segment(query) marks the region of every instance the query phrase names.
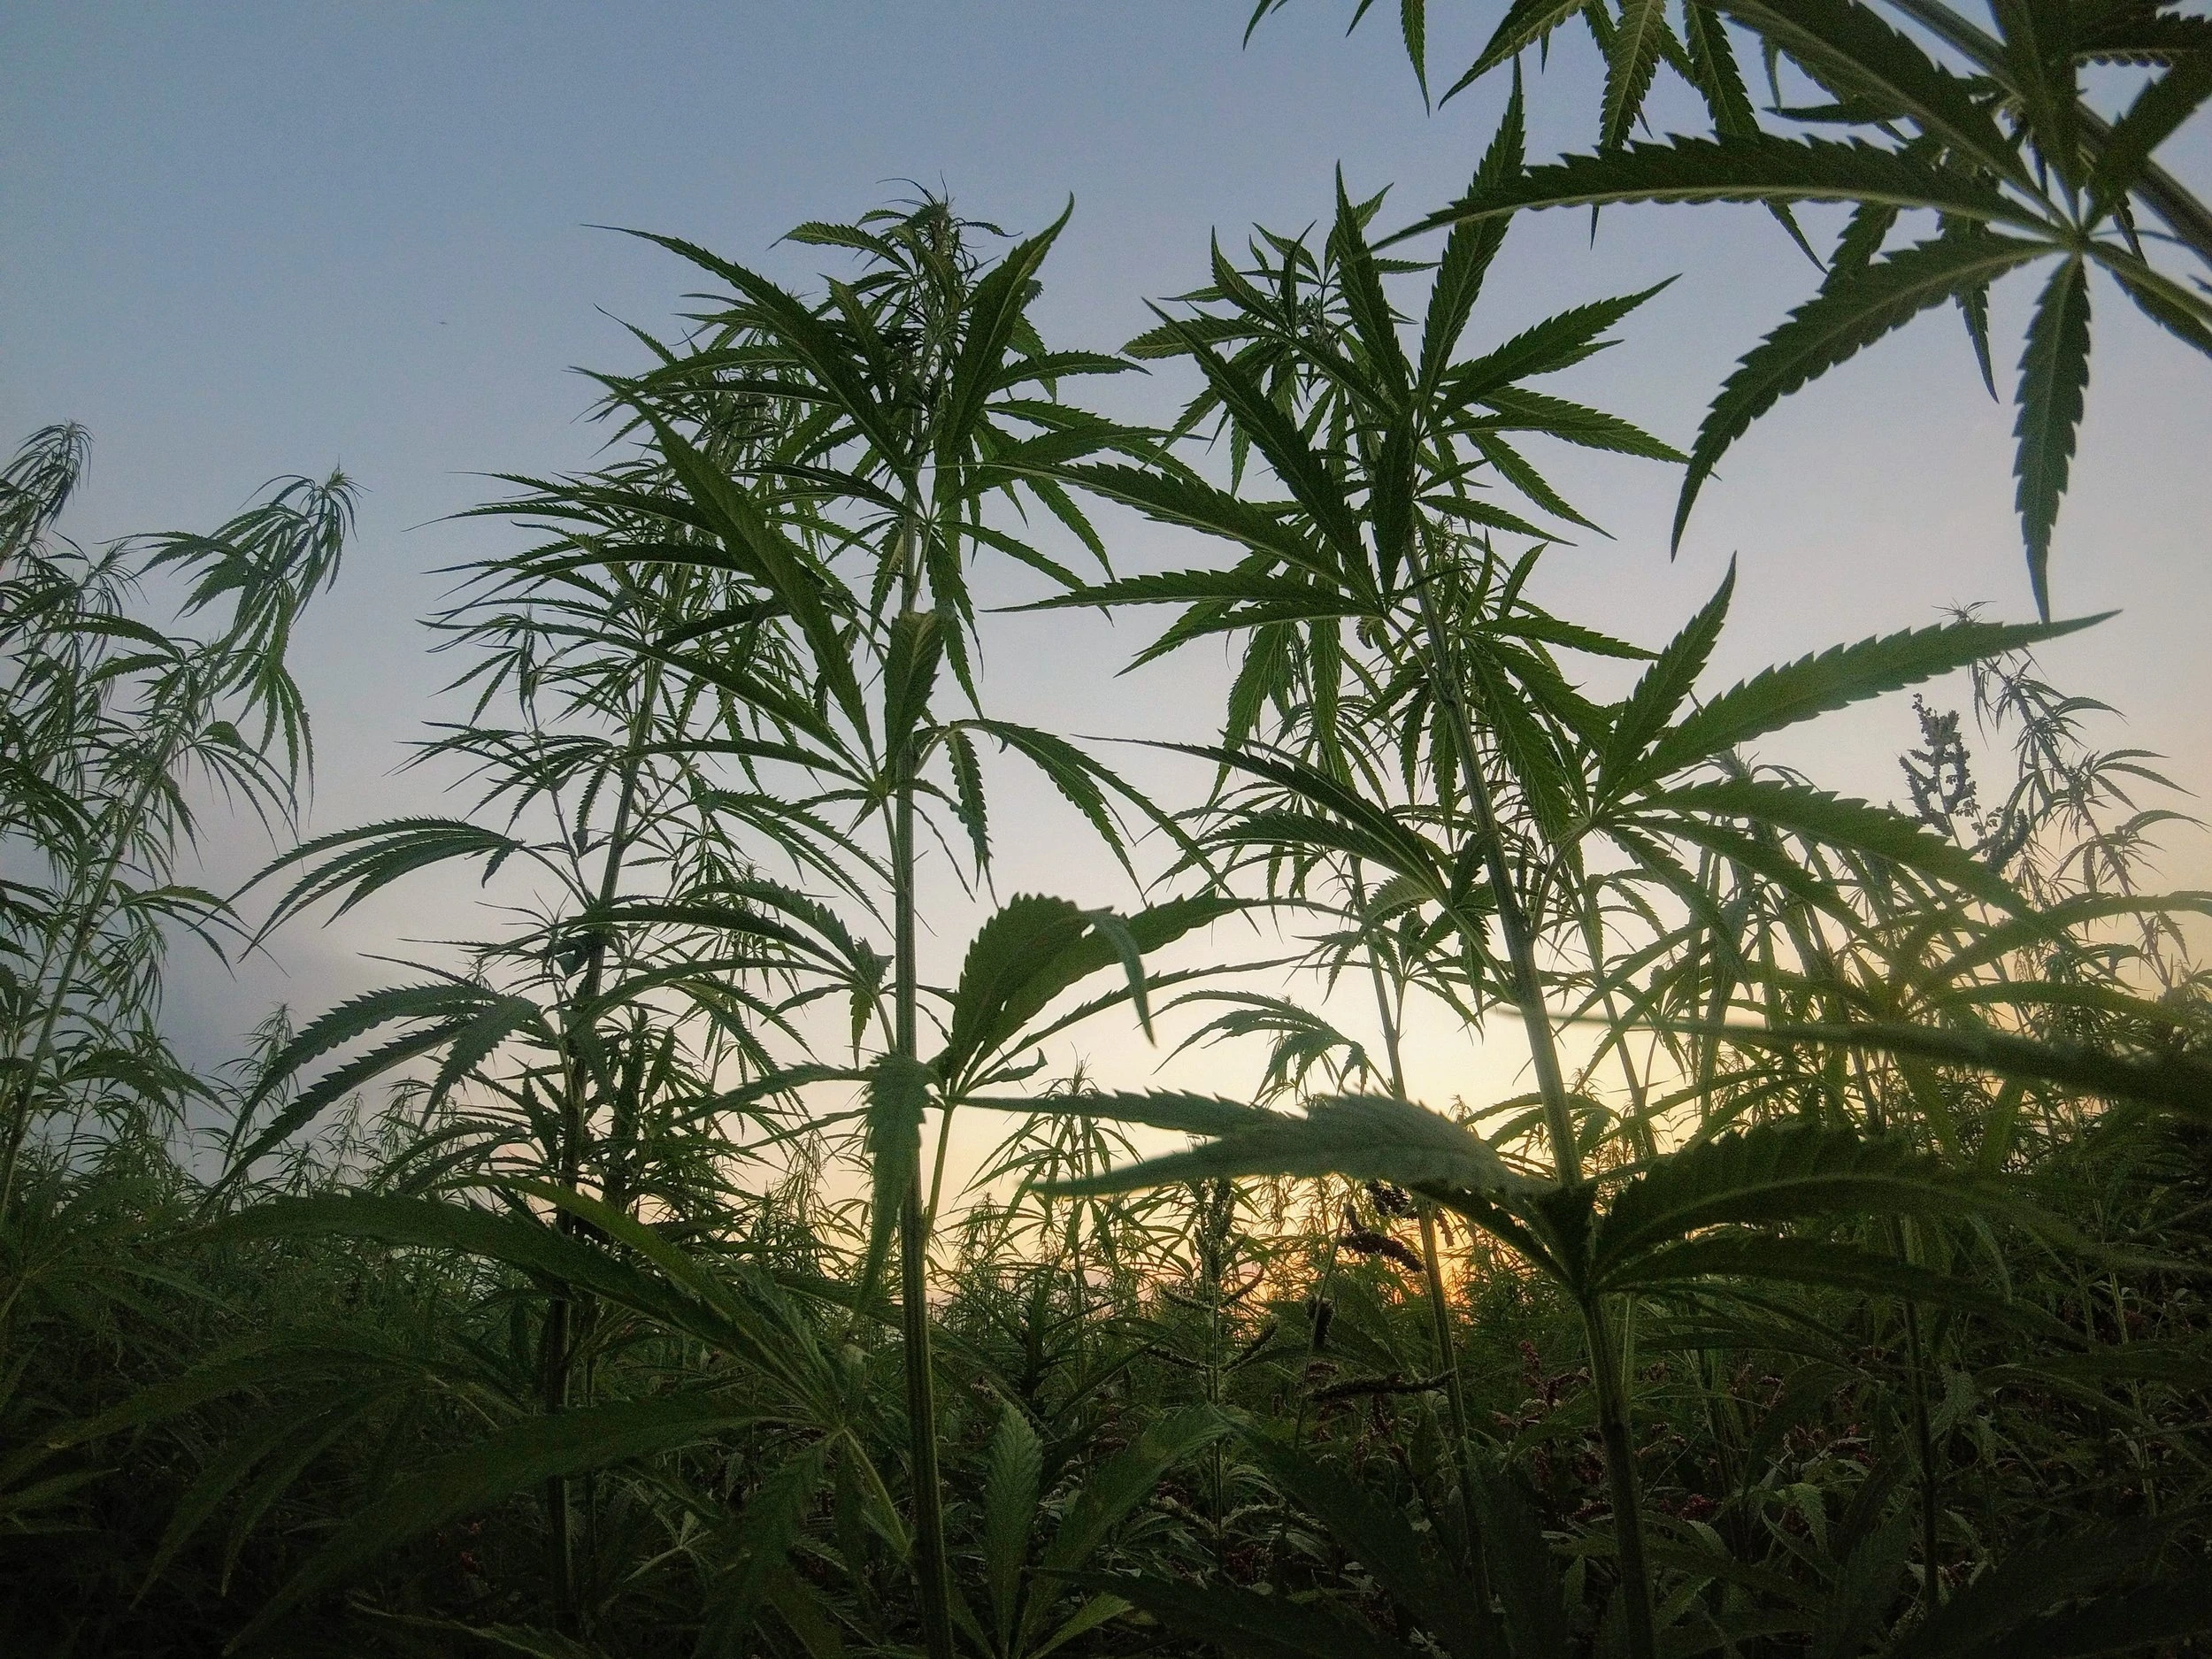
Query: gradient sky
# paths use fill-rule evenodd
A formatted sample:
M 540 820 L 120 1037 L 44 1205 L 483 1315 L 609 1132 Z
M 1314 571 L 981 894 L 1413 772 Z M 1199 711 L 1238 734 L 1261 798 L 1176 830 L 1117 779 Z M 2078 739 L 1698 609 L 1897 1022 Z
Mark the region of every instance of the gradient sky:
M 693 282 L 672 257 L 592 224 L 670 232 L 802 283 L 821 251 L 774 244 L 799 219 L 853 217 L 918 181 L 1017 231 L 1077 209 L 1048 267 L 1039 318 L 1057 343 L 1110 348 L 1149 324 L 1143 303 L 1201 283 L 1209 233 L 1239 242 L 1252 220 L 1294 230 L 1329 212 L 1335 165 L 1361 193 L 1396 183 L 1386 219 L 1412 218 L 1463 188 L 1497 113 L 1492 88 L 1425 116 L 1384 8 L 1347 42 L 1343 0 L 1302 0 L 1240 50 L 1247 0 L 803 0 L 604 5 L 397 0 L 213 5 L 12 2 L 0 15 L 0 443 L 64 418 L 95 433 L 91 482 L 64 526 L 80 540 L 219 523 L 273 475 L 344 466 L 365 488 L 359 542 L 299 641 L 322 755 L 313 830 L 456 806 L 428 776 L 392 772 L 453 669 L 416 626 L 448 586 L 434 572 L 504 544 L 499 526 L 438 521 L 497 492 L 480 473 L 583 467 L 598 442 L 573 365 L 630 367 L 637 355 L 613 318 L 662 329 Z M 1983 599 L 2005 618 L 2031 611 L 2010 503 L 2010 411 L 1982 393 L 1962 334 L 1948 312 L 1932 314 L 1763 420 L 1708 488 L 1680 558 L 1666 555 L 1673 479 L 1651 465 L 1567 454 L 1554 475 L 1614 536 L 1551 555 L 1540 596 L 1572 618 L 1659 644 L 1740 558 L 1739 599 L 1712 683 L 1828 644 L 1933 620 L 1941 606 Z M 2193 788 L 2211 776 L 2212 367 L 2148 326 L 2108 285 L 2099 288 L 2089 419 L 2054 563 L 2055 610 L 2124 614 L 2044 655 L 2051 678 L 2126 711 L 2099 740 L 2162 750 Z M 1593 246 L 1582 215 L 1541 215 L 1516 225 L 1474 334 L 1497 340 L 1553 310 L 1678 274 L 1610 351 L 1558 383 L 1684 445 L 1731 361 L 1810 290 L 1816 273 L 1760 211 L 1732 208 L 1609 212 Z M 1203 738 L 1218 710 L 1218 657 L 1111 678 L 1145 633 L 1057 616 L 996 624 L 987 686 L 997 711 L 1086 733 Z M 319 933 L 301 928 L 238 975 L 188 957 L 172 980 L 172 1020 L 192 1054 L 217 1056 L 277 997 L 308 1012 L 393 973 L 360 953 L 431 954 L 391 941 L 468 931 L 466 884 L 431 882 Z M 1077 829 L 1043 790 L 1010 780 L 999 808 L 1002 893 L 1041 887 L 1090 903 L 1129 902 L 1106 860 L 1070 858 Z M 1914 724 L 1900 698 L 1771 746 L 1827 786 L 1891 800 Z M 1583 145 L 1594 127 L 1592 60 L 1573 41 L 1534 88 L 1533 155 Z M 1417 1056 L 1431 1097 L 1492 1086 L 1512 1069 L 1441 1047 Z M 1118 565 L 1136 569 L 1213 557 L 1165 532 L 1112 518 Z M 1436 0 L 1436 64 L 1455 74 L 1496 10 Z M 1177 386 L 1131 376 L 1098 396 L 1116 414 L 1164 416 Z M 2207 837 L 2177 830 L 2163 870 L 2172 886 L 2212 886 Z M 2008 393 L 2026 295 L 2016 283 L 1995 296 L 2001 388 Z M 248 825 L 214 832 L 217 874 L 249 871 L 269 849 Z M 2203 122 L 2170 153 L 2185 179 L 2212 177 Z M 1171 793 L 1189 779 L 1142 757 L 1131 770 Z M 938 949 L 954 954 L 967 926 L 954 906 Z

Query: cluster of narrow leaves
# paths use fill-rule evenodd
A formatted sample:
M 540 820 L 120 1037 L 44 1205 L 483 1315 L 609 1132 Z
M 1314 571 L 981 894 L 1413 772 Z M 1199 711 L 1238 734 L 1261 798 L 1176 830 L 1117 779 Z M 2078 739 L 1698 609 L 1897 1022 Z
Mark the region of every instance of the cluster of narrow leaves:
M 201 800 L 212 792 L 253 811 L 273 833 L 288 833 L 311 749 L 306 712 L 286 662 L 300 611 L 334 581 L 352 521 L 353 485 L 342 476 L 279 480 L 265 499 L 211 534 L 132 538 L 88 553 L 56 528 L 88 463 L 90 437 L 81 426 L 59 425 L 34 433 L 0 473 L 0 850 L 7 874 L 0 879 L 0 1213 L 12 1196 L 27 1145 L 69 1125 L 103 1133 L 150 1116 L 177 1125 L 180 1108 L 213 1094 L 177 1063 L 158 1027 L 161 970 L 170 936 L 189 934 L 220 956 L 246 935 L 231 904 L 188 879 Z M 179 620 L 211 623 L 204 634 L 164 631 L 143 616 L 140 587 L 162 578 L 184 584 Z
M 1955 305 L 1993 397 L 1989 291 L 2003 277 L 2033 268 L 2041 273 L 2015 380 L 2016 505 L 2036 603 L 2048 614 L 2048 557 L 2086 403 L 2094 272 L 2171 337 L 2212 355 L 2212 211 L 2158 160 L 2212 96 L 2212 23 L 2174 0 L 2000 0 L 1987 27 L 1939 0 L 1517 0 L 1448 96 L 1510 65 L 1578 21 L 1588 28 L 1605 65 L 1598 147 L 1502 181 L 1484 181 L 1402 235 L 1532 209 L 1651 204 L 1763 203 L 1824 272 L 1818 292 L 1742 357 L 1712 403 L 1692 450 L 1674 521 L 1678 546 L 1698 493 L 1730 447 L 1775 403 L 1937 305 Z M 1710 117 L 1711 133 L 1634 141 L 1663 65 L 1694 89 Z M 1824 203 L 1849 204 L 1852 213 L 1825 258 L 1814 253 L 1792 210 Z M 1732 41 L 1732 25 L 1763 53 L 1770 103 L 1755 106 Z M 1427 93 L 1425 0 L 1402 7 L 1407 48 Z M 2101 112 L 2108 81 L 2130 81 L 2116 115 Z M 1263 0 L 1253 25 L 1283 3 Z

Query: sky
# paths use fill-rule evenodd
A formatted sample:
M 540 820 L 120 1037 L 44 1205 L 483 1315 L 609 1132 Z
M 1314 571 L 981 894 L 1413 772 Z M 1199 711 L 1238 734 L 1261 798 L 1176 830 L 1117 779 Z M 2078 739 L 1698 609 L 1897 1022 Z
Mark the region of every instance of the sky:
M 485 474 L 584 468 L 599 452 L 579 365 L 626 369 L 639 360 L 620 321 L 665 330 L 696 282 L 674 257 L 608 225 L 669 233 L 803 286 L 822 251 L 777 242 L 799 220 L 849 218 L 924 186 L 1013 231 L 1035 229 L 1075 202 L 1035 314 L 1056 344 L 1110 349 L 1151 324 L 1146 304 L 1202 283 L 1210 234 L 1236 247 L 1253 221 L 1296 231 L 1330 212 L 1337 167 L 1357 194 L 1393 187 L 1386 219 L 1410 220 L 1462 189 L 1499 112 L 1489 86 L 1426 114 L 1384 7 L 1348 41 L 1344 0 L 1300 0 L 1240 47 L 1247 0 L 720 0 L 720 4 L 351 0 L 210 5 L 13 0 L 0 14 L 0 444 L 65 418 L 94 433 L 91 479 L 63 526 L 80 541 L 221 522 L 276 475 L 343 468 L 363 488 L 360 530 L 340 586 L 309 615 L 295 662 L 314 713 L 320 759 L 311 832 L 460 806 L 431 774 L 396 772 L 459 664 L 427 655 L 420 623 L 451 587 L 442 570 L 511 544 L 512 530 L 447 517 L 502 492 Z M 1554 480 L 1613 534 L 1548 555 L 1538 595 L 1566 617 L 1656 646 L 1738 565 L 1738 599 L 1709 682 L 1982 600 L 1998 618 L 2032 614 L 2010 503 L 2010 408 L 1984 393 L 1956 319 L 1934 312 L 1783 405 L 1730 452 L 1676 558 L 1666 545 L 1675 479 L 1663 466 L 1572 452 L 1552 457 Z M 2123 710 L 2097 741 L 2158 750 L 2192 789 L 2211 779 L 2212 365 L 2155 331 L 2107 287 L 2098 289 L 2089 414 L 2054 559 L 2054 610 L 2120 615 L 2043 653 L 2047 677 Z M 1684 446 L 1732 360 L 1811 290 L 1816 273 L 1760 210 L 1711 208 L 1537 216 L 1516 225 L 1479 312 L 1475 338 L 1498 340 L 1563 306 L 1677 279 L 1620 330 L 1622 343 L 1556 384 Z M 1117 677 L 1144 631 L 1057 614 L 994 619 L 986 690 L 995 712 L 1096 737 L 1206 738 L 1226 680 L 1217 655 Z M 367 953 L 425 956 L 467 924 L 470 888 L 434 879 L 326 929 L 297 928 L 236 972 L 195 956 L 172 975 L 169 1019 L 188 1055 L 219 1056 L 277 999 L 306 1014 L 397 972 Z M 1010 779 L 999 809 L 1002 894 L 1041 887 L 1093 904 L 1133 902 L 1103 857 L 1068 857 L 1078 827 L 1040 786 Z M 1913 718 L 1896 698 L 1787 735 L 1763 751 L 1844 792 L 1894 800 Z M 1584 146 L 1594 128 L 1595 78 L 1586 44 L 1565 42 L 1532 91 L 1532 157 Z M 1430 1098 L 1507 1087 L 1506 1032 L 1479 1055 L 1440 1039 L 1415 1057 Z M 1180 566 L 1213 555 L 1169 532 L 1109 515 L 1118 568 Z M 1494 7 L 1432 4 L 1434 61 L 1448 82 L 1492 23 Z M 1177 404 L 1173 380 L 1129 375 L 1096 396 L 1110 413 L 1159 419 Z M 253 825 L 211 829 L 211 872 L 234 880 L 273 851 Z M 2027 295 L 2016 282 L 1994 298 L 2001 389 L 2008 395 Z M 2170 834 L 2166 882 L 2212 887 L 2207 837 Z M 1194 780 L 1145 751 L 1120 750 L 1133 775 L 1171 795 Z M 2169 153 L 2185 180 L 2212 174 L 2203 122 Z M 931 948 L 948 972 L 969 924 L 949 897 Z M 1114 1038 L 1102 1048 L 1141 1083 L 1150 1059 Z M 1253 1062 L 1208 1060 L 1210 1083 L 1229 1088 Z M 1659 124 L 1694 118 L 1662 98 Z

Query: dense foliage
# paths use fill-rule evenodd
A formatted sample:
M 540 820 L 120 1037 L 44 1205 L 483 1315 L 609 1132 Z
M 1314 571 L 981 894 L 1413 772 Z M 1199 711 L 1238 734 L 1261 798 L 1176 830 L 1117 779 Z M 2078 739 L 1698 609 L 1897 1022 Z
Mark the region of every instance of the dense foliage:
M 2205 283 L 2212 219 L 2152 157 L 2212 91 L 2208 26 L 2167 6 L 2003 0 L 1991 36 L 1930 0 L 1891 0 L 1946 62 L 1850 0 L 1522 1 L 1462 85 L 1582 19 L 1608 57 L 1600 150 L 1528 167 L 1519 73 L 1465 198 L 1394 236 L 1340 181 L 1326 231 L 1258 234 L 1119 355 L 1059 349 L 1031 320 L 1056 227 L 1018 241 L 929 198 L 793 234 L 834 269 L 810 295 L 664 237 L 707 283 L 682 333 L 602 383 L 614 460 L 586 476 L 519 479 L 486 511 L 525 531 L 434 622 L 470 706 L 419 751 L 475 791 L 466 810 L 310 838 L 227 897 L 188 881 L 208 803 L 243 804 L 289 840 L 311 749 L 286 652 L 350 535 L 351 484 L 292 479 L 219 530 L 81 549 L 59 528 L 88 445 L 73 426 L 34 434 L 0 480 L 0 1639 L 26 1654 L 1069 1655 L 1217 1650 L 1279 1658 L 2180 1654 L 2210 1628 L 2212 1002 L 2187 938 L 2212 897 L 2145 890 L 2150 836 L 2177 816 L 2151 755 L 2094 748 L 2102 706 L 2047 683 L 2033 649 L 2083 623 L 1954 618 L 1710 685 L 1733 576 L 1669 639 L 1614 639 L 1530 597 L 1543 549 L 1589 521 L 1537 465 L 1560 442 L 1687 467 L 1683 512 L 1723 449 L 1777 399 L 1938 300 L 1956 299 L 1988 367 L 1986 289 L 2014 265 L 2054 257 L 2020 373 L 2020 504 L 2038 604 L 2081 405 L 2093 266 L 2188 344 L 2212 349 Z M 1586 303 L 1499 340 L 1479 302 L 1516 210 L 1644 199 L 1710 200 L 1855 204 L 1817 295 L 1739 366 L 1691 453 L 1533 383 L 1588 358 L 1649 295 Z M 1197 802 L 1153 800 L 1080 743 L 991 713 L 980 671 L 1005 561 L 1068 605 L 1166 619 L 1138 662 L 1225 640 L 1237 666 Z M 481 874 L 484 938 L 301 1024 L 274 1014 L 234 1068 L 197 1077 L 164 1041 L 159 989 L 172 940 L 244 949 L 446 864 Z M 1147 898 L 1123 911 L 994 890 L 992 788 L 1007 765 L 1040 772 Z M 1838 796 L 1755 754 L 1770 733 L 1968 669 L 1970 707 L 1920 702 L 1900 809 Z M 1047 1042 L 1087 1023 L 1145 1039 L 1171 1013 L 1187 1043 L 1244 1046 L 1249 1098 L 1131 1092 L 1044 1071 Z M 1526 1096 L 1414 1103 L 1402 1043 L 1439 1025 L 1526 1057 Z M 1087 412 L 1076 388 L 1145 362 L 1188 376 L 1193 401 L 1153 429 Z M 953 879 L 991 902 L 949 985 L 926 980 L 920 937 Z M 1659 63 L 1706 96 L 1715 135 L 1628 143 Z M 1187 568 L 1118 575 L 1111 532 L 1127 509 L 1184 533 Z M 1845 125 L 1847 142 L 1773 136 L 1734 66 L 1746 39 L 1767 51 L 1778 119 Z M 2121 62 L 2146 84 L 2109 124 L 2082 101 L 2078 67 Z M 1005 1138 L 964 1183 L 949 1127 L 989 1113 Z M 1218 963 L 1233 940 L 1278 941 L 1271 979 Z M 1905 216 L 1934 214 L 1929 240 L 1883 253 Z M 1426 93 L 1423 5 L 1400 13 Z

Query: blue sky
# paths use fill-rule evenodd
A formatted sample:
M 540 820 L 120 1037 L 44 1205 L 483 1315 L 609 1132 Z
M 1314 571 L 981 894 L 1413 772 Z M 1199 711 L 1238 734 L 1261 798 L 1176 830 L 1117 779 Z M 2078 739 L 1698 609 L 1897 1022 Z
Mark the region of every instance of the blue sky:
M 391 772 L 450 670 L 415 625 L 446 588 L 435 572 L 500 544 L 498 526 L 437 521 L 496 492 L 479 473 L 588 465 L 597 442 L 572 365 L 627 366 L 635 352 L 612 318 L 664 327 L 691 281 L 670 255 L 589 226 L 619 224 L 682 235 L 798 283 L 814 252 L 774 242 L 801 219 L 852 217 L 917 180 L 1015 230 L 1077 210 L 1047 270 L 1041 320 L 1060 343 L 1111 347 L 1148 324 L 1143 303 L 1202 281 L 1209 233 L 1237 240 L 1253 219 L 1294 229 L 1327 212 L 1337 165 L 1356 191 L 1395 182 L 1391 214 L 1422 212 L 1462 187 L 1497 113 L 1490 88 L 1425 116 L 1385 13 L 1345 42 L 1340 0 L 1302 0 L 1240 50 L 1244 0 L 803 0 L 605 5 L 347 0 L 211 5 L 14 2 L 0 27 L 0 443 L 65 417 L 95 432 L 92 483 L 67 527 L 81 539 L 219 522 L 274 474 L 344 466 L 365 488 L 360 542 L 300 642 L 323 754 L 314 829 L 439 807 L 430 778 Z M 2030 608 L 2009 504 L 2009 410 L 1983 395 L 1956 323 L 1936 314 L 1783 407 L 1732 453 L 1678 560 L 1665 550 L 1673 480 L 1659 467 L 1571 455 L 1556 476 L 1616 536 L 1553 555 L 1544 593 L 1565 614 L 1655 644 L 1696 607 L 1737 555 L 1741 595 L 1716 673 L 1731 675 L 1981 598 L 2008 617 Z M 2056 609 L 2125 613 L 2047 656 L 2052 675 L 2127 712 L 2105 740 L 2164 750 L 2185 784 L 2208 776 L 2212 367 L 2157 334 L 2108 289 L 2100 291 L 2089 422 L 2054 567 Z M 1593 247 L 1585 219 L 1555 214 L 1517 225 L 1484 306 L 1494 339 L 1565 304 L 1681 277 L 1563 387 L 1683 443 L 1732 360 L 1810 289 L 1813 271 L 1756 209 L 1609 213 Z M 1141 634 L 1064 619 L 1008 618 L 997 636 L 989 685 L 1005 710 L 1081 732 L 1194 737 L 1211 721 L 1217 662 L 1112 680 Z M 211 1055 L 279 995 L 309 1009 L 389 972 L 357 959 L 401 933 L 453 931 L 457 890 L 432 886 L 321 934 L 301 932 L 235 980 L 196 964 L 172 993 L 183 1034 Z M 1832 787 L 1888 799 L 1912 722 L 1901 702 L 1855 714 L 1775 749 Z M 1013 790 L 1002 890 L 1090 882 L 1086 902 L 1123 901 L 1108 875 L 1068 875 L 1069 826 L 1042 793 Z M 1535 153 L 1583 144 L 1595 93 L 1586 47 L 1568 42 L 1536 92 Z M 1463 64 L 1494 8 L 1432 3 L 1439 65 Z M 1138 568 L 1203 557 L 1164 533 L 1115 520 L 1117 561 Z M 1176 388 L 1132 377 L 1102 395 L 1117 413 L 1163 415 Z M 2204 837 L 2177 833 L 2165 871 L 2174 885 L 2212 885 Z M 2024 296 L 1998 292 L 2001 387 L 2008 391 Z M 267 849 L 245 825 L 214 849 L 219 872 L 249 869 Z M 2200 129 L 2175 151 L 2179 172 L 2202 180 L 2212 149 Z

